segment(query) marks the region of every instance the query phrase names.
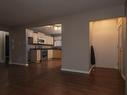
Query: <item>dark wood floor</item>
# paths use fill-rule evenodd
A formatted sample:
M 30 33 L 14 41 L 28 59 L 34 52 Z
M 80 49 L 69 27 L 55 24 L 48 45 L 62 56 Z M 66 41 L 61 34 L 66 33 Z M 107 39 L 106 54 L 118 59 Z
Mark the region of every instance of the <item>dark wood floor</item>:
M 65 72 L 60 71 L 60 61 L 58 60 L 53 60 L 55 61 L 51 61 L 45 62 L 41 64 L 33 64 L 28 67 L 21 66 L 11 65 L 7 67 L 6 66 L 1 64 L 0 67 L 0 95 L 124 95 L 124 82 L 121 77 L 119 72 L 117 70 L 107 69 L 103 69 L 97 68 L 89 75 L 75 73 Z

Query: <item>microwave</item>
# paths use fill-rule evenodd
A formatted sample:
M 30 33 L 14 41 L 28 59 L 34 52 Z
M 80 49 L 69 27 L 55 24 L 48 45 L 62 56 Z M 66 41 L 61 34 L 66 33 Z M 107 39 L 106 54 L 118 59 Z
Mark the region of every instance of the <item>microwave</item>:
M 38 38 L 38 44 L 44 44 L 44 42 L 45 42 L 43 38 Z

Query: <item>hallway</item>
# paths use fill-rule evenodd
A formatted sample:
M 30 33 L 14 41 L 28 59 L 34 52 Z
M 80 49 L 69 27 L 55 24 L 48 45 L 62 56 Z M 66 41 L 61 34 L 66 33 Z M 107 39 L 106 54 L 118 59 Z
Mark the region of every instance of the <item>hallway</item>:
M 124 86 L 124 82 L 120 75 L 118 71 L 114 69 L 107 69 L 97 68 L 89 75 L 82 74 L 76 73 L 66 72 L 60 71 L 60 60 L 51 60 L 53 61 L 48 61 L 44 63 L 40 64 L 31 64 L 31 65 L 27 67 L 21 66 L 11 65 L 7 67 L 1 64 L 0 65 L 0 95 L 123 95 Z

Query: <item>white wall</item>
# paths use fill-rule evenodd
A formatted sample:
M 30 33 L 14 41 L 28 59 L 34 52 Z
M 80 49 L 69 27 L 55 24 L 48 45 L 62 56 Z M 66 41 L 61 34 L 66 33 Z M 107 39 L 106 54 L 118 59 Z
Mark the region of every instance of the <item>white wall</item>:
M 125 15 L 124 14 L 124 7 L 122 6 L 114 6 L 116 7 L 107 8 L 103 9 L 95 10 L 89 12 L 77 14 L 76 15 L 68 16 L 60 18 L 58 18 L 46 21 L 41 24 L 43 25 L 47 25 L 51 24 L 60 23 L 62 24 L 62 31 L 63 29 L 62 38 L 62 52 L 63 50 L 62 57 L 62 68 L 68 69 L 72 71 L 80 71 L 85 73 L 89 71 L 90 67 L 90 55 L 89 38 L 89 21 L 95 20 L 99 20 L 101 19 L 117 17 Z
M 91 38 L 91 45 L 93 45 L 95 52 L 96 62 L 95 66 L 96 64 L 96 67 L 111 68 L 117 69 L 118 67 L 118 47 L 117 49 L 118 43 L 118 36 L 117 23 L 117 19 L 108 19 L 104 20 L 91 22 L 92 24 L 91 23 L 92 27 L 90 28 L 92 28 L 90 32 Z
M 124 53 L 125 51 L 124 56 L 124 64 L 125 68 L 124 66 L 125 72 L 125 81 L 126 79 L 125 83 L 125 87 L 126 85 L 125 90 L 125 95 L 127 95 L 127 43 L 126 45 L 127 41 L 127 0 L 126 0 L 125 11 L 126 9 L 125 13 L 126 17 L 126 25 L 125 23 L 126 27 L 126 35 L 125 44 L 124 49 L 125 47 L 124 51 L 125 49 Z

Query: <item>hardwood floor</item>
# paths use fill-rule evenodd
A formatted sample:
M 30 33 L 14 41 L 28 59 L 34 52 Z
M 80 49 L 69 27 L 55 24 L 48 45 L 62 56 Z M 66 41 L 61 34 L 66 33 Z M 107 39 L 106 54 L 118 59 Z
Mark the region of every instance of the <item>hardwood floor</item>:
M 124 82 L 120 75 L 120 74 L 117 70 L 107 69 L 96 68 L 90 75 L 81 74 L 68 72 L 64 72 L 60 71 L 60 61 L 58 60 L 55 60 L 51 61 L 45 62 L 41 64 L 32 64 L 28 67 L 21 66 L 11 65 L 7 67 L 1 64 L 0 67 L 0 95 L 124 95 Z

